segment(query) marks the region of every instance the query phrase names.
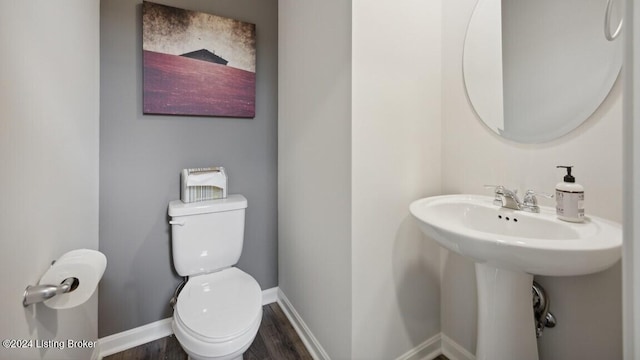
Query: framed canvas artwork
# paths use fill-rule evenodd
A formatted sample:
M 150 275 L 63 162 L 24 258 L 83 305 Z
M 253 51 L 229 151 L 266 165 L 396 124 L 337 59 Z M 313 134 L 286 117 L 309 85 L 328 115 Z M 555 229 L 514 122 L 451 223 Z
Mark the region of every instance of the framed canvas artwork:
M 254 24 L 204 13 L 186 10 L 145 1 L 142 6 L 143 42 L 143 113 L 150 114 L 209 116 L 250 118 L 255 117 L 255 86 L 256 78 L 255 61 L 256 45 Z

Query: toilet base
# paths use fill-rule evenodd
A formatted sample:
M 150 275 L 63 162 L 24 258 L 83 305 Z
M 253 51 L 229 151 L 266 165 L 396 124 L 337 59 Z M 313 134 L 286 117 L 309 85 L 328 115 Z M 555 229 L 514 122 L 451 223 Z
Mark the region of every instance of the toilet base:
M 181 344 L 181 346 L 188 356 L 188 360 L 243 360 L 243 355 L 245 351 L 249 348 L 252 342 L 243 347 L 237 351 L 227 355 L 222 356 L 202 357 L 192 353 Z
M 239 356 L 228 360 L 243 360 L 243 355 L 241 354 L 240 356 Z M 187 360 L 200 360 L 195 358 L 194 358 L 190 356 L 189 357 L 188 355 Z
M 189 359 L 194 360 L 242 360 L 244 352 L 249 348 L 256 336 L 262 319 L 262 308 L 260 308 L 259 314 L 249 330 L 239 338 L 223 343 L 205 343 L 188 334 L 181 322 L 177 318 L 175 312 L 172 323 L 173 332 L 180 345 L 187 354 Z M 209 354 L 208 356 L 200 355 L 204 353 Z

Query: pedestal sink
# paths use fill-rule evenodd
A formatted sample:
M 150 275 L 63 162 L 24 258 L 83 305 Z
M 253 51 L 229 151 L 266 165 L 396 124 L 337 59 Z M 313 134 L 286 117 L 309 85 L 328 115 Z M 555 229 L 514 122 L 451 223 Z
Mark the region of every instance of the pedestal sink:
M 601 271 L 615 264 L 621 257 L 622 233 L 620 224 L 596 217 L 587 217 L 585 223 L 570 223 L 556 219 L 554 208 L 542 207 L 539 214 L 503 208 L 493 204 L 494 197 L 475 195 L 447 195 L 424 198 L 410 204 L 410 211 L 425 234 L 445 248 L 475 260 L 478 296 L 478 331 L 476 360 L 537 360 L 538 356 L 532 302 L 532 287 L 533 275 L 560 276 L 584 275 Z

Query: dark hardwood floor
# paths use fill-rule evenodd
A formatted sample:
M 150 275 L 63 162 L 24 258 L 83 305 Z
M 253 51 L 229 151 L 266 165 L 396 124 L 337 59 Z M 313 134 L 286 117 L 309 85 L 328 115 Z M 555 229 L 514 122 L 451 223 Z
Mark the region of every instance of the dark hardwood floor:
M 244 355 L 244 360 L 313 360 L 284 313 L 276 302 L 263 307 L 263 318 L 257 335 L 253 343 Z M 187 355 L 173 335 L 102 358 L 106 360 L 187 360 Z M 443 354 L 433 360 L 448 360 Z
M 253 343 L 244 355 L 244 360 L 313 360 L 294 329 L 277 303 L 263 306 L 263 318 L 257 335 Z M 187 360 L 187 355 L 173 335 L 123 351 L 103 358 L 103 360 Z

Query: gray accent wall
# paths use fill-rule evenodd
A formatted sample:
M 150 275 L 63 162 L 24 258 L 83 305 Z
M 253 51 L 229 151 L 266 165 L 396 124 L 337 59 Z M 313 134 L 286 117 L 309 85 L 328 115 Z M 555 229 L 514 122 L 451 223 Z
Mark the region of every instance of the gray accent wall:
M 277 250 L 277 129 L 278 15 L 277 0 L 220 0 L 216 1 L 188 0 L 156 1 L 163 4 L 232 18 L 256 24 L 257 47 L 256 114 L 255 119 L 142 115 L 142 79 L 141 0 L 103 0 L 101 4 L 100 47 L 101 54 L 100 135 L 100 213 L 99 248 L 108 257 L 108 266 L 100 285 L 99 298 L 99 337 L 104 337 L 172 316 L 168 302 L 181 279 L 172 267 L 171 242 L 167 213 L 168 202 L 180 197 L 180 170 L 186 167 L 225 166 L 229 177 L 229 193 L 241 193 L 248 199 L 243 253 L 237 266 L 253 276 L 263 289 L 276 287 L 278 279 Z

